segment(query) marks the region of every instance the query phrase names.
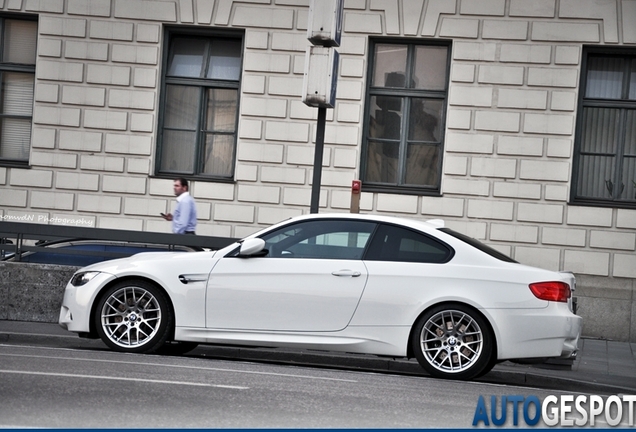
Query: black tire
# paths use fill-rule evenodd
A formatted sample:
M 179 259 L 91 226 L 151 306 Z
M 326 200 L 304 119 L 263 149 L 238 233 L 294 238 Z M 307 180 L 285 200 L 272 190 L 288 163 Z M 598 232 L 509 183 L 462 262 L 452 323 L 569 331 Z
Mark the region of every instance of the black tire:
M 173 341 L 166 341 L 162 346 L 155 351 L 156 354 L 163 355 L 167 355 L 176 356 L 184 354 L 191 351 L 195 349 L 199 344 L 195 342 Z
M 93 319 L 98 334 L 102 341 L 112 349 L 117 351 L 133 353 L 152 353 L 162 347 L 173 329 L 174 317 L 168 301 L 164 292 L 151 283 L 141 280 L 127 280 L 114 285 L 103 292 L 98 302 Z
M 432 376 L 438 378 L 461 380 L 468 380 L 476 378 L 488 372 L 495 365 L 495 339 L 488 323 L 479 312 L 465 305 L 457 303 L 448 303 L 435 306 L 424 313 L 416 323 L 413 330 L 411 344 L 416 358 L 422 367 Z

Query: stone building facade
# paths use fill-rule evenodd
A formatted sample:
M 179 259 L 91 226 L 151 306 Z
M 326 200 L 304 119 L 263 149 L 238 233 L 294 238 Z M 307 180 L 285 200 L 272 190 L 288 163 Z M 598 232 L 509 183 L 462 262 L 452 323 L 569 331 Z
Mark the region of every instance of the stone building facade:
M 345 0 L 336 107 L 328 110 L 320 203 L 321 212 L 348 212 L 352 179 L 363 179 L 361 211 L 422 219 L 441 218 L 453 228 L 482 240 L 521 262 L 550 269 L 574 271 L 579 282 L 577 293 L 586 335 L 636 341 L 636 60 L 636 0 Z M 4 220 L 67 221 L 80 218 L 95 227 L 166 232 L 170 226 L 158 215 L 173 207 L 172 178 L 183 175 L 191 180 L 191 190 L 198 203 L 199 234 L 240 237 L 288 217 L 309 212 L 317 110 L 302 104 L 302 93 L 309 0 L 0 0 L 3 45 L 0 165 L 0 216 Z

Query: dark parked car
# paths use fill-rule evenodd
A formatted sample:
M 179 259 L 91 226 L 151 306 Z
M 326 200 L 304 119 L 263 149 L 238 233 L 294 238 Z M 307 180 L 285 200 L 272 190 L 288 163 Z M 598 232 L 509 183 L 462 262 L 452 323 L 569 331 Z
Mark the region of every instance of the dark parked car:
M 51 250 L 31 251 L 21 252 L 19 261 L 31 263 L 52 264 L 76 266 L 87 266 L 99 262 L 133 255 L 142 252 L 188 252 L 199 251 L 203 249 L 195 247 L 176 245 L 171 246 L 158 244 L 138 243 L 120 241 L 98 240 L 66 239 L 60 240 L 39 242 L 35 245 Z M 5 261 L 17 261 L 15 254 L 10 253 L 1 260 Z

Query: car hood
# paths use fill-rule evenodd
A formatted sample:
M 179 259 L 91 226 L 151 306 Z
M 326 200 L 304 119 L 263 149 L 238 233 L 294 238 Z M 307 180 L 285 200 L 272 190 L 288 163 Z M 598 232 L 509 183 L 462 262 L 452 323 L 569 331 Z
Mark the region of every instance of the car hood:
M 161 263 L 172 263 L 180 261 L 189 262 L 196 256 L 205 255 L 206 258 L 213 258 L 217 251 L 206 251 L 202 252 L 142 252 L 128 257 L 99 262 L 78 270 L 82 272 L 87 271 L 97 271 L 115 274 L 119 273 L 128 269 L 139 267 L 151 262 L 153 266 L 161 266 Z

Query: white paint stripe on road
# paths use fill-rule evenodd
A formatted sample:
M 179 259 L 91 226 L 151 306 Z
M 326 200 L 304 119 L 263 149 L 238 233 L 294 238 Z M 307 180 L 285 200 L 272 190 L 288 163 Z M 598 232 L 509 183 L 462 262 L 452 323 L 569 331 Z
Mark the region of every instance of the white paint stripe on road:
M 319 380 L 342 382 L 357 383 L 358 380 L 310 376 L 305 375 L 287 374 L 270 372 L 250 371 L 235 369 L 215 368 L 194 366 L 178 365 L 168 365 L 155 363 L 141 362 L 131 362 L 115 360 L 92 359 L 86 358 L 62 357 L 55 357 L 31 355 L 13 354 L 6 354 L 0 353 L 0 356 L 10 356 L 36 358 L 72 360 L 80 361 L 109 363 L 153 366 L 173 368 L 191 369 L 222 372 L 249 374 L 271 376 Z M 39 349 L 57 350 L 58 348 L 17 345 L 0 344 L 0 346 Z M 60 350 L 84 352 L 83 350 L 65 349 Z
M 162 384 L 196 386 L 203 387 L 211 387 L 233 389 L 242 390 L 249 389 L 249 387 L 222 385 L 176 381 L 161 380 L 145 379 L 122 377 L 99 376 L 91 375 L 59 373 L 46 372 L 26 371 L 4 370 L 0 370 L 0 373 L 32 375 L 61 377 L 99 379 L 104 380 L 127 381 Z

